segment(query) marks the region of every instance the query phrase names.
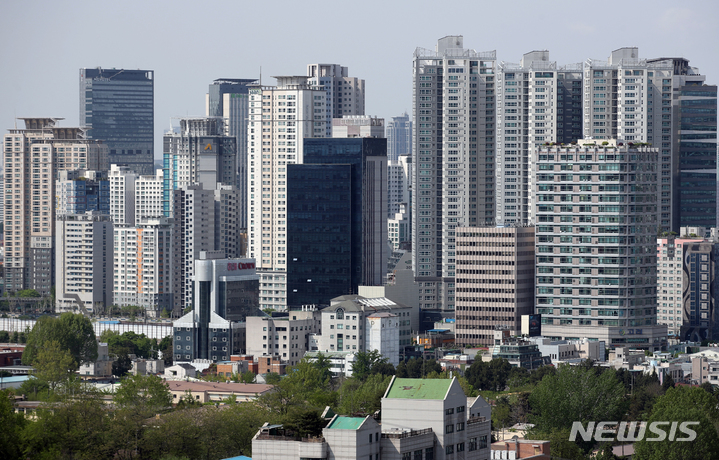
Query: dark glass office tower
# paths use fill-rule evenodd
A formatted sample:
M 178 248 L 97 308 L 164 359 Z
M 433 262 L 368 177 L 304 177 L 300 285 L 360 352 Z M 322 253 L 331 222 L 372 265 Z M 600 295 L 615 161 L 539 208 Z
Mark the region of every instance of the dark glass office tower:
M 678 210 L 673 227 L 677 232 L 680 227 L 691 226 L 717 227 L 717 85 L 704 85 L 699 82 L 688 82 L 686 86 L 681 86 L 678 91 L 678 102 L 674 107 L 674 118 L 675 128 L 678 133 L 678 187 L 674 188 L 675 197 L 678 201 Z
M 387 228 L 387 172 L 386 139 L 372 138 L 309 138 L 304 140 L 303 163 L 287 165 L 287 305 L 326 304 L 331 298 L 341 295 L 355 293 L 359 285 L 381 285 L 386 271 L 389 252 Z
M 80 98 L 79 125 L 90 128 L 87 134 L 88 138 L 101 140 L 108 144 L 110 164 L 128 165 L 139 174 L 147 175 L 154 174 L 154 149 L 153 145 L 154 123 L 154 72 L 146 70 L 88 68 L 80 70 Z

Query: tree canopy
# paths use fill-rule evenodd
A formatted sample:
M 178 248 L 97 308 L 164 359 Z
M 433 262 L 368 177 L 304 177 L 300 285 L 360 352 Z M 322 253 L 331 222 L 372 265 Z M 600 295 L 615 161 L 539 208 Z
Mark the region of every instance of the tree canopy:
M 613 369 L 601 370 L 584 366 L 561 365 L 555 375 L 546 376 L 533 390 L 529 399 L 534 415 L 529 419 L 546 431 L 571 428 L 573 422 L 608 421 L 621 420 L 626 410 L 624 385 L 617 379 Z
M 719 437 L 716 426 L 719 421 L 719 410 L 716 399 L 703 388 L 677 387 L 668 389 L 665 395 L 658 398 L 651 412 L 648 423 L 657 422 L 700 422 L 696 425 L 687 427 L 695 431 L 697 436 L 693 442 L 683 442 L 667 439 L 660 441 L 648 441 L 647 438 L 656 438 L 657 435 L 647 430 L 644 438 L 635 444 L 635 459 L 640 460 L 678 459 L 687 460 L 695 460 L 713 458 L 719 453 Z M 676 439 L 687 438 L 687 434 L 677 429 L 676 434 Z M 672 425 L 662 425 L 662 429 L 669 433 Z
M 76 365 L 75 369 L 81 364 L 95 361 L 97 357 L 97 342 L 92 324 L 88 318 L 81 314 L 68 313 L 64 313 L 59 317 L 43 316 L 37 321 L 28 335 L 26 347 L 23 353 L 22 362 L 28 365 L 34 365 L 40 350 L 46 347 L 49 342 L 57 341 L 61 349 L 69 351 Z

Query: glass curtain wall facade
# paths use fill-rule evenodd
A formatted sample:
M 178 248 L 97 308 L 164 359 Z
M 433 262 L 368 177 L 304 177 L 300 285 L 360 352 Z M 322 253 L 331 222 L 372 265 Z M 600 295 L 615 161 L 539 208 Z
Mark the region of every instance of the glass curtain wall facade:
M 358 238 L 354 241 L 352 195 L 352 165 L 303 164 L 287 166 L 288 182 L 288 249 L 287 300 L 289 306 L 328 303 L 333 297 L 353 293 L 358 288 L 361 265 L 352 262 L 357 253 L 357 244 L 362 241 Z
M 154 72 L 146 70 L 133 70 L 119 69 L 85 68 L 80 70 L 80 102 L 79 115 L 80 125 L 88 127 L 87 138 L 102 140 L 109 146 L 109 164 L 127 165 L 137 173 L 145 175 L 154 173 Z
M 287 246 L 288 266 L 288 305 L 327 303 L 333 297 L 356 292 L 358 285 L 378 285 L 382 283 L 389 254 L 387 226 L 387 178 L 386 139 L 376 138 L 321 138 L 304 140 L 304 163 L 300 165 L 288 165 L 288 242 Z M 351 257 L 343 262 L 350 264 L 340 273 L 348 273 L 349 277 L 346 283 L 337 284 L 329 281 L 338 271 L 325 266 L 328 260 L 338 262 L 339 245 L 322 246 L 328 237 L 323 229 L 315 232 L 317 246 L 308 253 L 313 236 L 302 230 L 302 219 L 308 219 L 318 224 L 327 220 L 334 212 L 338 218 L 328 222 L 342 222 L 346 219 L 350 219 L 346 226 L 331 227 L 333 232 L 338 232 L 333 241 L 347 245 L 340 252 L 347 251 Z M 320 292 L 316 289 L 307 290 L 308 279 L 320 280 L 307 275 L 309 270 L 314 270 L 318 273 L 327 271 L 328 294 L 312 298 L 302 297 L 299 285 L 304 284 L 305 293 Z M 304 266 L 300 261 L 302 257 L 315 261 L 318 265 L 312 267 Z M 333 172 L 335 176 L 321 179 L 323 168 Z M 313 166 L 303 178 L 302 168 Z M 316 178 L 309 172 L 317 170 Z M 302 214 L 310 210 L 314 215 Z M 313 199 L 318 201 L 313 205 L 309 202 Z M 344 194 L 340 200 L 336 193 Z M 321 224 L 314 229 L 322 229 Z
M 673 228 L 678 229 L 685 226 L 717 227 L 717 86 L 694 83 L 679 88 L 679 102 L 674 107 L 674 119 L 678 129 L 678 177 L 679 185 L 675 190 L 679 211 Z

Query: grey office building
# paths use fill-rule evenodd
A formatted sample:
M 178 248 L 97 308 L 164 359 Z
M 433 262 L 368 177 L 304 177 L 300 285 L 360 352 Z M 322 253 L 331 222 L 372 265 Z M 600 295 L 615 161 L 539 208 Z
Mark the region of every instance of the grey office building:
M 80 126 L 88 127 L 87 138 L 101 140 L 109 145 L 109 164 L 127 165 L 141 175 L 154 174 L 154 72 L 147 70 L 105 69 L 98 68 L 80 68 L 80 96 L 79 119 Z
M 236 187 L 240 191 L 239 224 L 240 228 L 247 229 L 247 179 L 248 175 L 247 166 L 247 134 L 249 99 L 249 85 L 256 82 L 256 79 L 228 79 L 224 78 L 215 80 L 209 87 L 206 99 L 206 117 L 223 117 L 225 121 L 225 134 L 236 138 L 237 152 L 236 160 L 237 170 L 237 176 Z
M 387 152 L 388 162 L 397 162 L 401 155 L 412 155 L 412 121 L 409 115 L 405 112 L 402 116 L 392 117 L 391 121 L 386 124 Z

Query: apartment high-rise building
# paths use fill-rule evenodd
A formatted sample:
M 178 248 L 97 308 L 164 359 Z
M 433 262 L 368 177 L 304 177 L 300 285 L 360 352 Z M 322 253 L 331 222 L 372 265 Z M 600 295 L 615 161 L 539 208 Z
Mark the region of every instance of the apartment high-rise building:
M 216 247 L 215 235 L 216 219 L 215 211 L 214 190 L 204 190 L 198 183 L 179 190 L 172 190 L 174 215 L 173 224 L 174 228 L 173 235 L 173 285 L 174 303 L 176 314 L 193 305 L 193 282 L 195 260 L 199 258 L 201 251 L 214 251 Z
M 240 249 L 237 208 L 239 199 L 237 189 L 232 185 L 220 185 L 217 190 L 205 190 L 199 183 L 181 189 L 172 191 L 174 215 L 173 224 L 173 286 L 174 302 L 176 313 L 193 306 L 193 282 L 195 262 L 202 252 L 220 252 L 224 258 L 237 258 L 241 256 Z
M 239 210 L 241 206 L 242 198 L 246 193 L 237 190 L 236 186 L 224 185 L 219 185 L 214 191 L 214 200 L 216 221 L 215 228 L 215 249 L 224 251 L 226 258 L 242 258 L 246 252 L 240 221 L 240 215 Z
M 63 128 L 56 125 L 61 118 L 21 118 L 25 124 L 25 129 L 12 128 L 4 137 L 5 205 L 5 262 L 5 288 L 11 292 L 27 289 L 34 289 L 44 295 L 49 295 L 54 282 L 55 232 L 55 185 L 59 171 L 71 169 L 87 169 L 100 170 L 107 169 L 108 147 L 100 141 L 85 139 L 85 130 L 81 128 Z
M 480 53 L 463 47 L 463 36 L 447 36 L 439 40 L 434 51 L 418 47 L 414 53 L 413 86 L 413 123 L 412 236 L 413 267 L 420 287 L 420 304 L 423 309 L 451 312 L 455 309 L 455 231 L 456 227 L 493 224 L 495 217 L 494 193 L 495 135 L 495 82 L 496 64 L 495 51 Z
M 210 84 L 206 99 L 206 117 L 222 117 L 225 121 L 225 129 L 227 134 L 236 138 L 237 154 L 236 160 L 237 170 L 237 177 L 236 188 L 241 192 L 240 196 L 241 202 L 239 208 L 239 227 L 245 229 L 247 225 L 247 201 L 246 196 L 248 172 L 247 167 L 247 129 L 249 118 L 249 86 L 258 80 L 252 79 L 229 79 L 225 78 L 216 80 Z
M 409 115 L 405 112 L 402 116 L 392 117 L 391 121 L 386 124 L 386 137 L 388 140 L 388 161 L 393 162 L 397 161 L 401 155 L 412 155 L 412 121 Z
M 172 191 L 195 184 L 201 184 L 205 190 L 215 190 L 219 184 L 233 185 L 237 183 L 236 171 L 237 149 L 235 136 L 230 136 L 225 133 L 225 122 L 223 118 L 203 117 L 201 118 L 184 118 L 180 120 L 180 129 L 178 133 L 172 132 L 166 133 L 163 138 L 163 168 L 165 180 L 164 188 L 163 207 L 166 216 L 173 217 L 173 211 L 171 207 Z
M 56 311 L 61 312 L 67 311 L 85 313 L 103 312 L 113 304 L 113 224 L 108 214 L 96 211 L 88 211 L 83 213 L 79 213 L 58 215 L 56 223 L 56 270 L 55 281 Z
M 410 186 L 412 178 L 412 158 L 408 155 L 403 155 L 394 161 L 388 160 L 388 217 L 393 218 L 399 211 L 403 204 L 409 212 L 410 202 Z
M 132 225 L 135 221 L 135 181 L 138 177 L 136 173 L 127 166 L 119 166 L 112 164 L 108 176 L 110 184 L 110 215 L 114 224 L 117 225 L 125 224 Z
M 626 346 L 655 350 L 666 344 L 666 326 L 657 324 L 656 264 L 657 194 L 658 150 L 644 146 L 630 147 L 608 139 L 606 145 L 597 145 L 595 140 L 580 140 L 577 146 L 539 146 L 536 153 L 537 224 L 536 229 L 536 313 L 542 314 L 542 334 L 548 338 L 600 340 L 612 348 Z
M 277 77 L 277 86 L 258 86 L 250 89 L 250 112 L 248 150 L 249 159 L 248 198 L 248 256 L 256 260 L 261 288 L 261 308 L 284 308 L 287 303 L 286 282 L 287 260 L 287 164 L 303 163 L 303 138 L 326 137 L 329 129 L 325 88 L 310 84 L 308 77 Z
M 384 128 L 384 119 L 365 115 L 345 115 L 331 120 L 332 126 L 332 137 L 337 138 L 346 138 L 367 137 L 384 138 L 385 129 Z
M 173 264 L 172 243 L 172 224 L 168 218 L 159 217 L 157 218 L 141 218 L 133 225 L 116 225 L 114 229 L 114 280 L 113 293 L 114 303 L 119 306 L 138 306 L 144 309 L 149 317 L 159 317 L 163 311 L 172 312 L 173 308 L 172 277 Z
M 287 165 L 287 304 L 292 307 L 307 304 L 327 304 L 334 296 L 356 293 L 359 285 L 382 285 L 389 253 L 387 232 L 386 205 L 386 140 L 374 138 L 325 138 L 304 140 L 304 160 L 302 164 Z
M 348 68 L 337 64 L 309 64 L 307 68 L 308 84 L 322 88 L 325 92 L 327 130 L 325 137 L 332 137 L 332 118 L 340 118 L 351 115 L 365 115 L 365 81 L 356 77 L 348 77 Z
M 139 174 L 152 174 L 154 170 L 154 72 L 149 70 L 104 69 L 98 68 L 80 68 L 79 107 L 79 115 L 80 125 L 88 128 L 87 138 L 101 140 L 109 146 L 110 163 L 128 166 Z
M 388 235 L 393 251 L 399 250 L 408 243 L 411 243 L 410 230 L 410 223 L 409 219 L 410 215 L 408 205 L 404 203 L 399 206 L 399 210 L 392 218 L 388 218 Z
M 717 307 L 717 261 L 719 257 L 719 248 L 715 241 L 709 241 L 701 237 L 691 237 L 683 236 L 679 238 L 670 237 L 657 239 L 657 269 L 658 323 L 667 325 L 669 335 L 684 341 L 693 341 L 716 340 L 719 336 L 719 311 Z
M 647 143 L 660 150 L 659 191 L 660 227 L 666 231 L 678 231 L 681 226 L 690 225 L 716 226 L 716 116 L 716 87 L 704 85 L 705 78 L 683 58 L 639 59 L 639 48 L 629 47 L 613 51 L 607 61 L 587 60 L 584 64 L 584 136 L 599 140 L 616 139 L 630 143 Z
M 664 106 L 662 108 L 662 144 L 667 133 L 672 136 L 673 163 L 672 168 L 672 224 L 664 228 L 676 231 L 687 226 L 719 227 L 719 217 L 717 196 L 719 184 L 717 180 L 717 86 L 705 84 L 705 76 L 699 74 L 698 69 L 688 66 L 689 61 L 681 58 L 652 60 L 648 62 L 668 61 L 673 63 L 674 73 L 672 79 L 672 120 L 671 129 L 666 133 Z M 663 92 L 665 87 L 662 82 Z
M 106 171 L 91 171 L 73 170 L 71 171 L 59 171 L 56 186 L 56 215 L 83 214 L 89 211 L 97 211 L 104 214 L 110 214 L 110 191 L 109 182 Z
M 114 273 L 115 277 L 113 289 L 114 303 L 120 306 L 136 305 L 145 309 L 150 316 L 158 316 L 165 310 L 170 313 L 173 309 L 173 286 L 172 221 L 163 215 L 163 190 L 164 178 L 162 170 L 158 170 L 155 175 L 138 176 L 129 167 L 112 165 L 109 175 L 110 189 L 110 213 L 114 226 Z
M 534 271 L 535 251 L 535 229 L 531 226 L 517 226 L 513 227 L 462 227 L 457 229 L 457 258 L 455 343 L 471 346 L 494 346 L 494 330 L 500 327 L 521 334 L 521 316 L 534 314 L 534 295 L 535 275 Z
M 498 225 L 526 224 L 532 222 L 534 197 L 530 177 L 532 153 L 535 145 L 547 142 L 571 142 L 583 137 L 581 129 L 582 74 L 581 64 L 559 67 L 556 62 L 549 61 L 549 51 L 533 51 L 524 55 L 519 65 L 500 62 L 496 77 L 497 119 L 496 190 L 496 221 Z

